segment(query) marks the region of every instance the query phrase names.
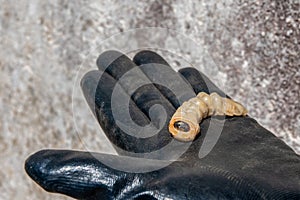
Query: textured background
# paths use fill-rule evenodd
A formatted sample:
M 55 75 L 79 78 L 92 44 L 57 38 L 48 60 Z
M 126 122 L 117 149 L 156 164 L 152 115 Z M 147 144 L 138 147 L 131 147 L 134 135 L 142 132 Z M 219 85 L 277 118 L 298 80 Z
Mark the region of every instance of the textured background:
M 171 29 L 183 34 L 202 48 L 198 52 L 189 45 L 185 45 L 184 41 L 174 40 L 174 35 L 159 36 L 161 48 L 167 49 L 181 46 L 176 54 L 190 60 L 220 87 L 235 99 L 243 103 L 250 110 L 250 115 L 290 145 L 300 154 L 300 111 L 299 107 L 300 75 L 299 69 L 300 65 L 299 53 L 300 43 L 300 14 L 299 0 L 274 1 L 268 0 L 243 1 L 223 0 L 191 2 L 169 1 L 146 1 L 142 2 L 128 1 L 113 1 L 107 2 L 54 0 L 50 1 L 31 1 L 27 3 L 23 1 L 10 1 L 0 0 L 0 98 L 0 199 L 70 199 L 63 196 L 46 193 L 27 177 L 23 169 L 23 163 L 28 155 L 42 148 L 64 148 L 85 149 L 86 147 L 76 133 L 76 122 L 82 131 L 89 133 L 84 139 L 92 149 L 111 152 L 103 138 L 96 136 L 99 127 L 78 119 L 74 124 L 72 104 L 77 105 L 82 116 L 89 115 L 88 109 L 77 94 L 72 100 L 74 82 L 77 89 L 76 76 L 79 67 L 85 59 L 90 67 L 96 62 L 87 56 L 92 48 L 97 48 L 105 38 L 132 29 L 146 27 L 162 27 Z M 125 42 L 141 46 L 148 38 L 137 33 L 134 38 Z M 176 69 L 182 64 L 171 54 L 163 54 Z M 91 58 L 111 45 L 107 43 L 97 51 L 93 51 Z M 204 52 L 211 57 L 212 63 L 203 58 Z M 216 67 L 211 67 L 211 63 Z

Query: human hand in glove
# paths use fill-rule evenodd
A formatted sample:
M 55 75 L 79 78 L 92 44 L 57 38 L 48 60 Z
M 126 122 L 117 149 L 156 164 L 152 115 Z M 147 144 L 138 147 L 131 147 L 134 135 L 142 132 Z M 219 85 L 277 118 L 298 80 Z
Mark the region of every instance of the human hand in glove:
M 188 100 L 200 92 L 224 94 L 212 82 L 194 68 L 185 68 L 175 72 L 162 57 L 151 51 L 143 51 L 135 55 L 133 61 L 121 53 L 114 51 L 109 51 L 100 55 L 97 61 L 98 69 L 87 73 L 83 78 L 81 84 L 84 95 L 91 109 L 106 135 L 112 143 L 119 155 L 114 155 L 66 150 L 42 150 L 32 155 L 26 160 L 25 167 L 26 171 L 31 178 L 47 191 L 64 194 L 77 199 L 212 199 L 300 199 L 300 158 L 284 143 L 250 117 L 206 118 L 201 124 L 201 133 L 191 142 L 180 142 L 173 138 L 168 130 L 169 121 L 176 110 L 183 102 Z

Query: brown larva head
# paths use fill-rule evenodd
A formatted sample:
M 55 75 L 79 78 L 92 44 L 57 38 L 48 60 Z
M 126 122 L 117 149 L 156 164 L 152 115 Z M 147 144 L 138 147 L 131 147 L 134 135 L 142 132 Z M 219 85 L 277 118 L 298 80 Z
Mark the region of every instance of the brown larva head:
M 182 141 L 188 142 L 189 141 L 193 141 L 200 130 L 199 124 L 195 124 L 192 122 L 188 120 L 184 119 L 174 119 L 172 118 L 170 123 L 169 124 L 169 131 L 175 139 Z

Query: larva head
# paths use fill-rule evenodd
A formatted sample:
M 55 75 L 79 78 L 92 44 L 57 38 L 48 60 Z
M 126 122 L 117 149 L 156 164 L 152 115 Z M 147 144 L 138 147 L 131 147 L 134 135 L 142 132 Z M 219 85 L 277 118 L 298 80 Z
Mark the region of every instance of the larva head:
M 200 127 L 198 123 L 196 124 L 188 120 L 180 118 L 172 118 L 169 124 L 169 131 L 175 139 L 182 141 L 188 142 L 189 141 L 193 141 L 200 130 Z
M 180 131 L 185 132 L 189 132 L 190 131 L 190 127 L 189 124 L 185 123 L 187 122 L 180 121 L 176 121 L 174 124 L 174 128 Z

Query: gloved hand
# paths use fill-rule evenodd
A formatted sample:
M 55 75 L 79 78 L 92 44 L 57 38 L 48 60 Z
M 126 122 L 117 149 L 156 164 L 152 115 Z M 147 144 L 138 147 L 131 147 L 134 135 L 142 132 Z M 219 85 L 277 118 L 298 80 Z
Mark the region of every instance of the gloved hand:
M 227 117 L 223 119 L 209 118 L 204 120 L 201 124 L 201 132 L 195 140 L 189 143 L 176 141 L 168 131 L 168 122 L 179 105 L 201 91 L 209 93 L 214 92 L 223 93 L 202 74 L 193 68 L 185 68 L 175 72 L 170 68 L 165 60 L 155 53 L 150 51 L 143 51 L 137 54 L 132 61 L 124 55 L 115 51 L 108 51 L 99 56 L 97 63 L 99 70 L 88 72 L 81 81 L 82 89 L 90 107 L 105 133 L 118 152 L 119 156 L 95 153 L 66 150 L 42 150 L 32 155 L 26 160 L 25 167 L 26 171 L 31 178 L 47 191 L 61 193 L 79 199 L 214 199 L 300 199 L 300 157 L 293 152 L 289 147 L 250 117 Z

